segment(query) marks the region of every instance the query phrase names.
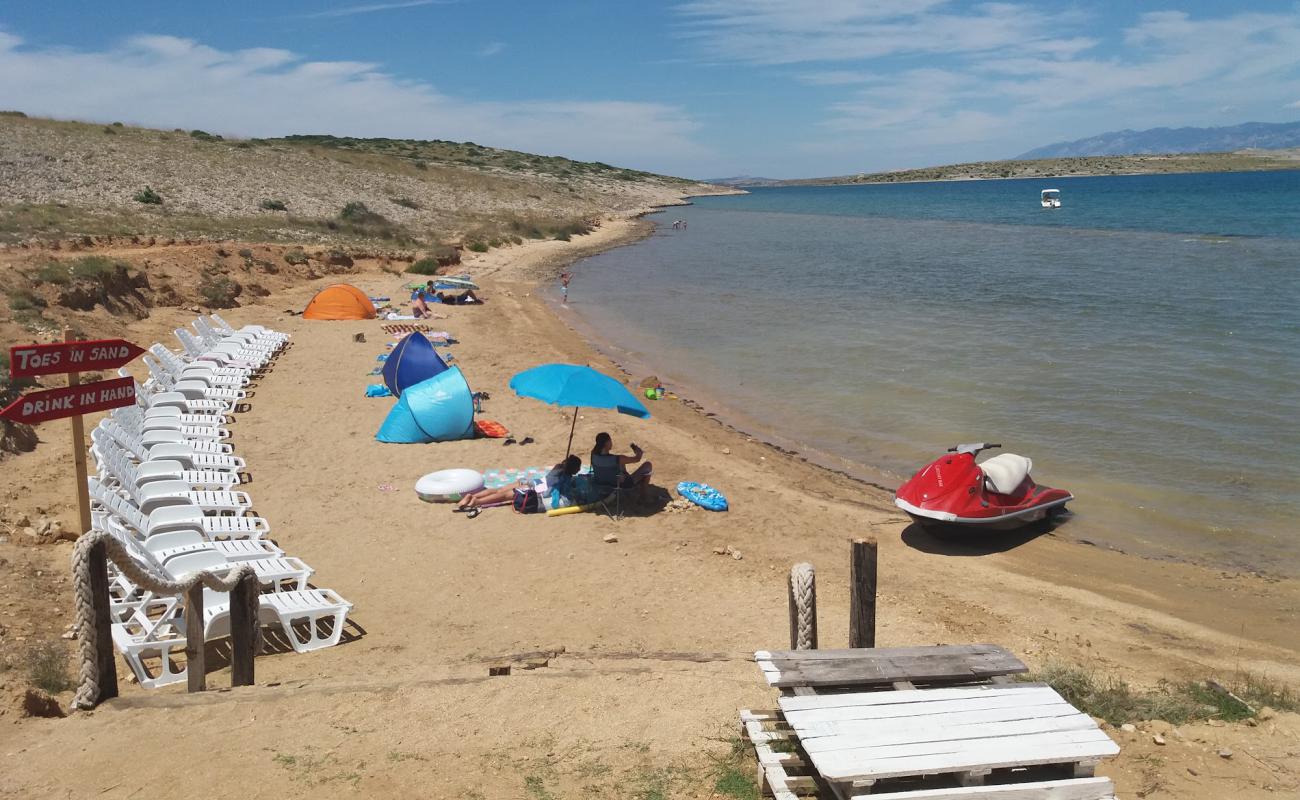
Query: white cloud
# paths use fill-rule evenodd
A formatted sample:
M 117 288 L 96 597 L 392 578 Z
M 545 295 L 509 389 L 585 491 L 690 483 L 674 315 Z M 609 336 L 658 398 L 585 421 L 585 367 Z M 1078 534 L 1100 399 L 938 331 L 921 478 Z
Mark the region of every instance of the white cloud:
M 16 37 L 0 30 L 0 106 L 37 115 L 108 122 L 118 120 L 154 126 L 194 128 L 241 136 L 273 136 L 296 133 L 451 139 L 660 170 L 678 170 L 706 159 L 710 153 L 692 138 L 698 126 L 681 107 L 657 103 L 597 100 L 538 100 L 506 103 L 463 99 L 440 92 L 432 84 L 396 78 L 372 63 L 348 61 L 307 61 L 287 50 L 264 48 L 224 51 L 191 40 L 167 36 L 136 36 L 107 51 L 77 51 L 64 48 L 28 48 Z
M 681 35 L 699 41 L 710 55 L 757 64 L 787 64 L 880 58 L 895 55 L 977 53 L 1006 48 L 1064 58 L 1091 47 L 1096 42 L 1086 37 L 1064 37 L 1057 34 L 1063 24 L 1078 17 L 1074 11 L 1043 11 L 1040 7 L 1007 3 L 982 3 L 969 10 L 947 10 L 952 4 L 943 0 L 691 0 L 676 7 L 682 20 Z
M 1120 128 L 1220 124 L 1224 113 L 1269 120 L 1291 99 L 1300 74 L 1300 8 L 1274 13 L 1224 11 L 1222 16 L 1196 16 L 1180 11 L 1136 13 L 1127 29 L 1099 28 L 1100 21 L 1069 7 L 1026 3 L 874 2 L 867 0 L 692 0 L 677 6 L 685 34 L 706 58 L 765 65 L 789 65 L 794 78 L 810 86 L 840 88 L 841 97 L 828 103 L 821 124 L 810 129 L 846 137 L 873 166 L 904 166 L 972 158 L 1005 157 L 1048 142 Z M 809 151 L 834 151 L 840 144 L 808 140 Z M 900 160 L 882 163 L 882 153 Z
M 302 15 L 302 18 L 310 19 L 323 18 L 333 18 L 417 7 L 454 2 L 454 0 L 409 0 L 405 2 L 367 4 L 344 7 Z
M 490 57 L 498 54 L 506 49 L 506 43 L 495 41 L 486 44 L 479 49 L 478 55 L 482 57 Z

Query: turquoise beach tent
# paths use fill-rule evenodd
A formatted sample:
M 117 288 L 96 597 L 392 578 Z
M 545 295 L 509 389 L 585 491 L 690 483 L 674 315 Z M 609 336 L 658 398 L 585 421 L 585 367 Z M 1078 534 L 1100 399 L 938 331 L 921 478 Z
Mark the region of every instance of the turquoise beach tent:
M 376 435 L 377 440 L 388 443 L 425 443 L 456 440 L 472 437 L 474 410 L 471 390 L 458 367 L 450 367 L 431 378 L 407 387 L 389 413 Z
M 412 332 L 399 341 L 386 360 L 382 371 L 384 383 L 393 395 L 400 397 L 405 389 L 439 374 L 448 368 L 426 337 L 418 332 Z

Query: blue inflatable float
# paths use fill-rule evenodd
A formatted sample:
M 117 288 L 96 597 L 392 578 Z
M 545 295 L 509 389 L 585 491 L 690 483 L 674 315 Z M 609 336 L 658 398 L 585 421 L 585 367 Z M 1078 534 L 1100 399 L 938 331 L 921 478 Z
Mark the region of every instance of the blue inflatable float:
M 474 410 L 472 392 L 458 367 L 450 367 L 431 378 L 410 386 L 403 392 L 376 434 L 376 440 L 388 443 L 425 443 L 458 440 L 472 437 Z
M 708 510 L 715 511 L 728 511 L 728 501 L 723 494 L 709 485 L 695 482 L 682 481 L 678 484 L 677 491 L 684 498 Z
M 400 397 L 408 387 L 426 380 L 446 371 L 448 367 L 425 336 L 418 332 L 412 332 L 403 338 L 388 355 L 385 361 L 382 373 L 385 384 L 391 393 Z

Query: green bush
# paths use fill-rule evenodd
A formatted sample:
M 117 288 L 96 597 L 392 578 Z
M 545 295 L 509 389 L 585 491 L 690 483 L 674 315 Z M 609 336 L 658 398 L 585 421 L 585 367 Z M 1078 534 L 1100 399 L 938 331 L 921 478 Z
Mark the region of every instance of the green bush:
M 223 140 L 223 136 L 211 134 L 202 130 L 196 129 L 190 131 L 189 134 L 192 138 L 202 141 L 219 141 Z
M 369 209 L 363 202 L 353 201 L 346 204 L 340 212 L 338 217 L 343 221 L 362 226 L 384 226 L 389 224 L 388 220 L 380 214 Z
M 303 250 L 299 249 L 294 249 L 285 253 L 283 257 L 286 263 L 293 265 L 300 265 L 308 263 L 309 258 Z
M 489 245 L 486 243 L 481 241 L 477 241 L 470 244 L 466 247 L 470 250 L 477 253 L 486 253 L 489 249 Z
M 76 685 L 70 673 L 66 651 L 56 643 L 46 642 L 33 647 L 29 652 L 27 662 L 28 677 L 34 685 L 51 694 L 56 694 L 74 688 Z
M 15 312 L 23 312 L 38 311 L 48 306 L 45 300 L 29 291 L 21 290 L 10 295 L 8 299 L 9 308 Z M 0 354 L 4 354 L 6 366 L 8 356 L 1 350 Z
M 1035 678 L 1049 684 L 1074 706 L 1113 725 L 1146 720 L 1163 720 L 1175 725 L 1204 719 L 1241 720 L 1253 716 L 1250 708 L 1203 683 L 1162 681 L 1154 690 L 1135 689 L 1115 677 L 1100 677 L 1077 667 L 1049 664 Z M 1228 690 L 1257 708 L 1268 705 L 1278 710 L 1300 710 L 1300 697 L 1290 688 L 1250 674 L 1240 674 L 1226 682 Z
M 424 275 L 435 275 L 441 265 L 435 257 L 426 257 L 413 262 L 405 271 L 409 273 Z
M 144 204 L 161 205 L 164 198 L 147 185 L 143 190 L 135 194 L 133 199 L 137 202 Z
M 276 199 L 265 199 L 260 202 L 259 207 L 264 210 L 273 211 L 287 211 L 287 204 L 285 201 Z
M 243 258 L 253 258 L 253 250 L 246 248 L 244 248 L 239 250 L 237 254 Z
M 230 308 L 236 305 L 235 299 L 241 291 L 239 284 L 227 276 L 218 274 L 205 274 L 199 283 L 197 289 L 207 305 L 211 308 Z

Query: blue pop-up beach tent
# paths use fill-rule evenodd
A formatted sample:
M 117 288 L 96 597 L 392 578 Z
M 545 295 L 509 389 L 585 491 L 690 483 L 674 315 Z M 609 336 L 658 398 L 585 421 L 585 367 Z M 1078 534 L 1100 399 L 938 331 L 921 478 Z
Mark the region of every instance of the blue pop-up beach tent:
M 443 361 L 427 338 L 419 332 L 412 332 L 403 338 L 394 348 L 385 362 L 382 371 L 384 383 L 393 394 L 400 397 L 407 388 L 437 375 L 448 369 L 447 364 Z
M 450 367 L 433 377 L 406 388 L 376 434 L 376 440 L 388 443 L 424 443 L 456 440 L 472 437 L 474 408 L 471 390 L 458 367 Z

